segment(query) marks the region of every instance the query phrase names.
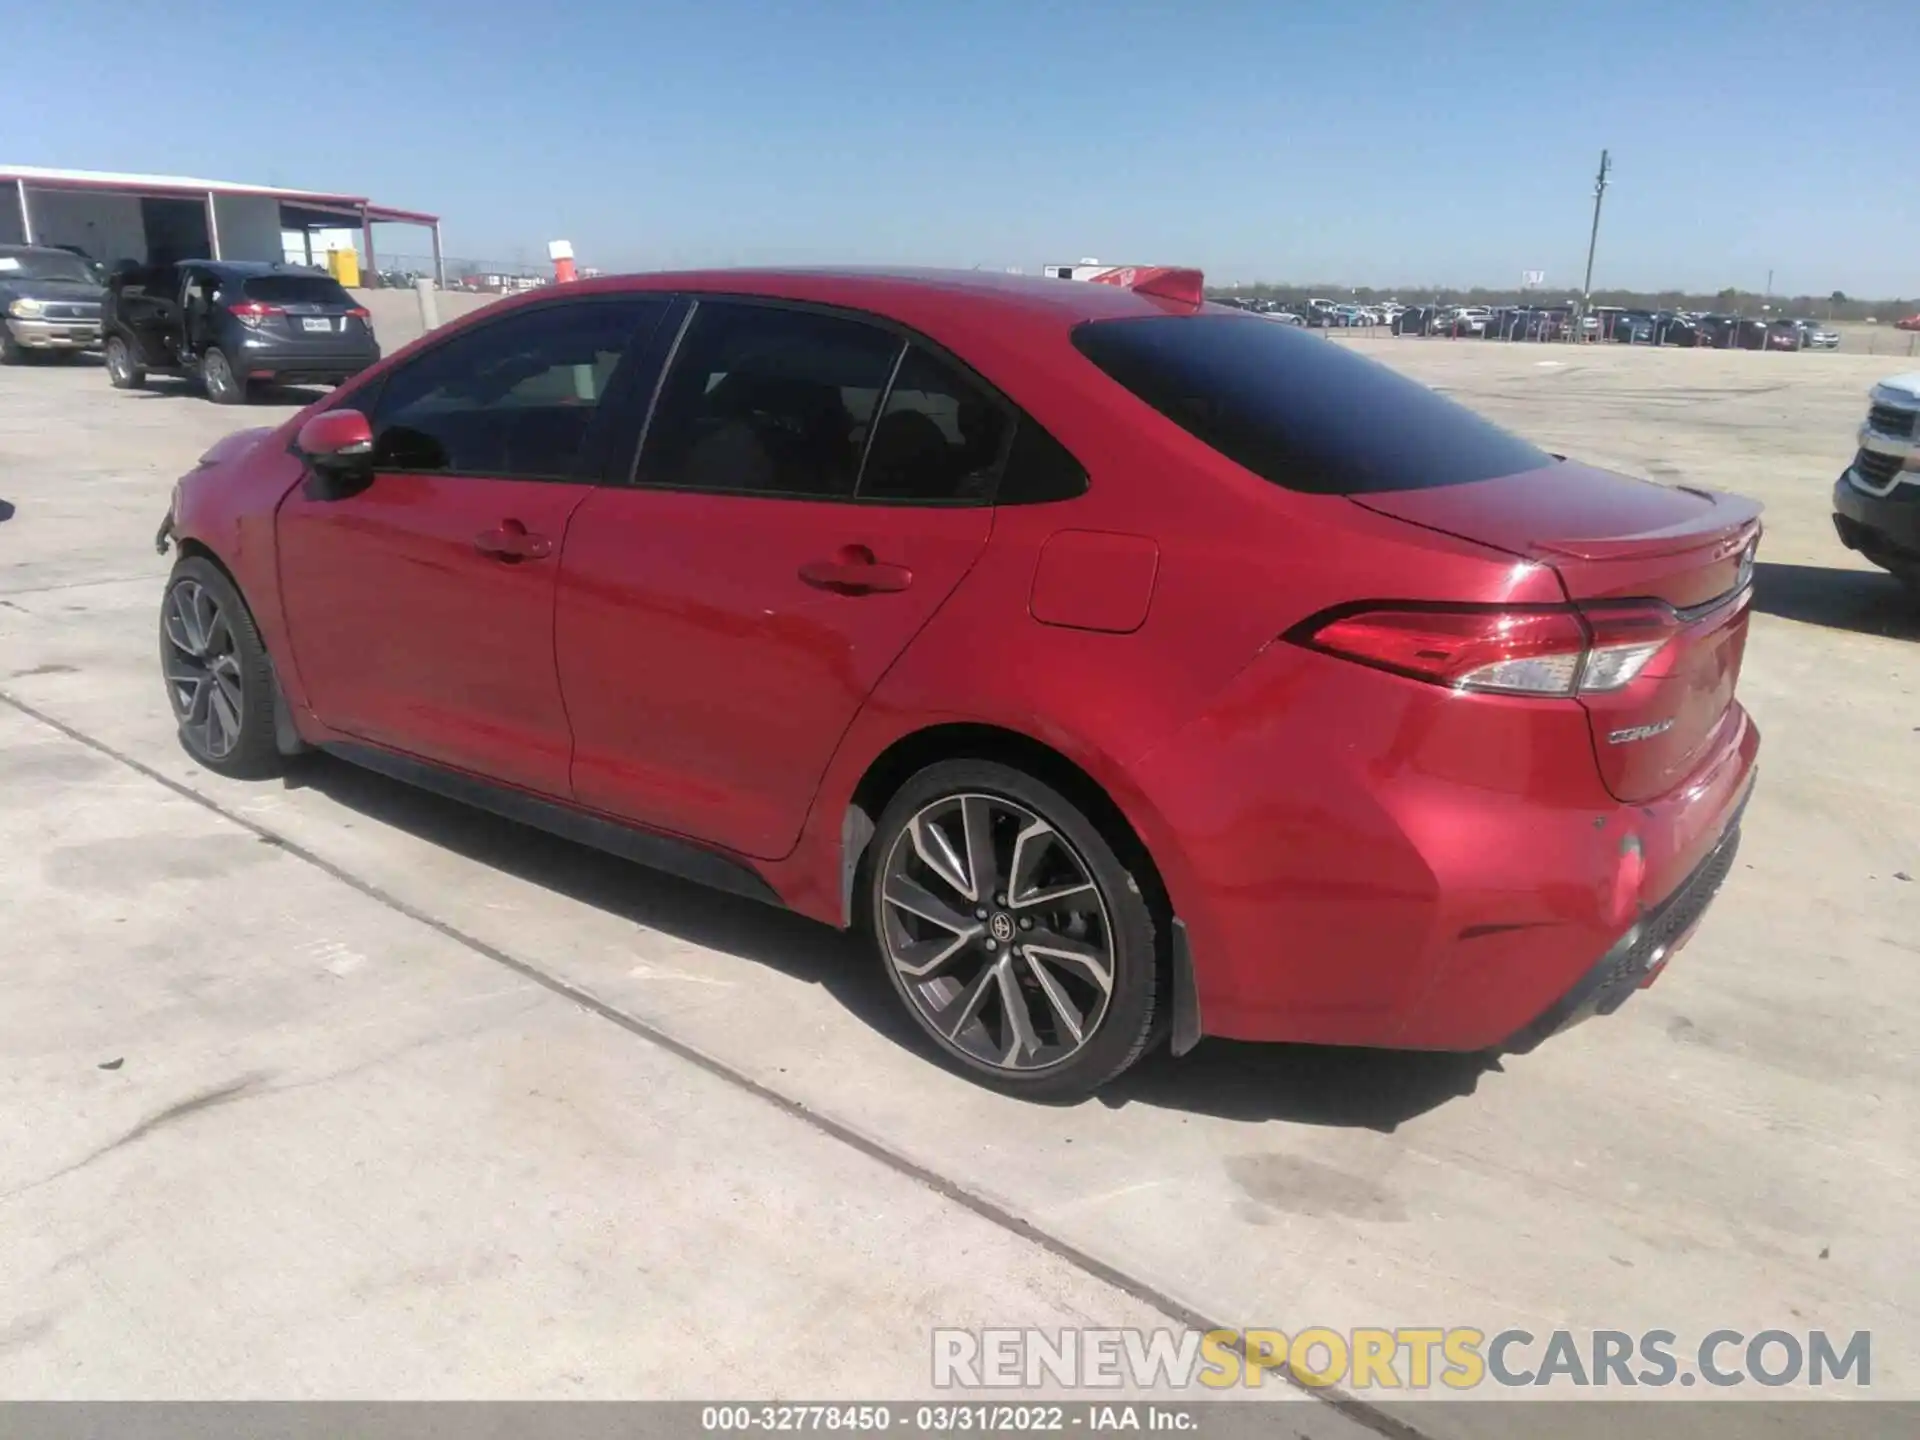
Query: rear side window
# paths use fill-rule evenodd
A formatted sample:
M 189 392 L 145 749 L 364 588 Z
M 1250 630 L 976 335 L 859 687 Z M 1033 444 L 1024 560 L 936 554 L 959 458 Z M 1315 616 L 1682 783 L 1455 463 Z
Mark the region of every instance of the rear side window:
M 250 277 L 244 281 L 244 295 L 249 300 L 272 304 L 316 304 L 350 306 L 355 303 L 337 281 L 325 276 L 271 275 Z
M 1320 336 L 1258 318 L 1200 315 L 1084 322 L 1073 331 L 1074 344 L 1088 359 L 1140 399 L 1219 452 L 1276 485 L 1305 493 L 1351 495 L 1447 486 L 1526 472 L 1553 464 L 1552 456 L 1441 395 Z
M 851 498 L 878 403 L 902 350 L 902 343 L 888 332 L 856 320 L 802 310 L 722 301 L 701 301 L 688 324 L 658 398 L 637 468 L 637 484 L 681 489 L 818 498 Z
M 980 503 L 991 500 L 999 467 L 1013 423 L 1007 407 L 976 383 L 918 346 L 910 346 L 900 363 L 868 446 L 858 492 L 861 499 L 930 503 Z

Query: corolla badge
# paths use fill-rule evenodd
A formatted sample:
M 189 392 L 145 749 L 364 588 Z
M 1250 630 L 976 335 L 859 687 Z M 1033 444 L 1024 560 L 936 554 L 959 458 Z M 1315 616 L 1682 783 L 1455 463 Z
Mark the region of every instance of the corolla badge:
M 1608 743 L 1614 745 L 1629 743 L 1654 737 L 1671 729 L 1675 722 L 1672 717 L 1659 722 L 1612 731 L 1608 735 Z

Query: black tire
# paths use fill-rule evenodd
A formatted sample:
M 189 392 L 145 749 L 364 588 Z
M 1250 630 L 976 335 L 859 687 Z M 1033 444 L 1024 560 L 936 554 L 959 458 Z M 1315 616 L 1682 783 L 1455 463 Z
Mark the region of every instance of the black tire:
M 26 363 L 28 358 L 27 353 L 3 324 L 0 324 L 0 363 L 8 365 L 20 365 Z
M 862 919 L 896 994 L 945 1060 L 973 1078 L 1007 1093 L 1036 1100 L 1082 1099 L 1128 1069 L 1148 1047 L 1162 1000 L 1154 918 L 1142 888 L 1086 813 L 1054 789 L 1020 770 L 987 760 L 937 762 L 914 775 L 885 807 L 863 865 Z M 911 980 L 893 960 L 892 947 L 914 943 L 899 927 L 903 912 L 884 897 L 897 854 L 905 864 L 917 863 L 908 825 L 937 806 L 962 804 L 960 796 L 1009 806 L 1039 820 L 1052 832 L 1043 844 L 1064 842 L 1056 859 L 1079 866 L 1097 893 L 1098 917 L 1081 922 L 1103 941 L 1110 982 L 1102 1002 L 1084 972 L 1022 955 L 1028 920 L 1013 921 L 1009 897 L 977 896 L 991 915 L 948 968 Z M 977 1032 L 983 1041 L 992 1041 L 986 1016 L 997 1009 L 1001 1036 L 1009 1034 L 1002 996 L 1011 992 L 1033 1000 L 1026 1024 L 1057 1048 L 1067 1045 L 1066 1028 L 1053 1023 L 1061 1008 L 1045 1003 L 1071 983 L 1076 995 L 1096 995 L 1095 1004 L 1078 1013 L 1081 1021 L 1094 1020 L 1092 1034 L 1076 1039 L 1064 1058 L 1023 1068 L 982 1060 L 955 1038 Z M 945 980 L 950 1001 L 977 988 L 987 996 L 977 1014 L 965 1006 L 951 1037 L 927 1014 L 928 989 Z M 1003 918 L 1012 937 L 994 960 L 979 952 L 996 948 L 991 936 Z M 1008 973 L 1015 977 L 990 988 L 986 975 L 997 964 L 1026 968 Z M 1063 928 L 1043 910 L 1036 935 Z M 1021 867 L 1015 863 L 1002 867 L 1011 875 Z
M 160 612 L 159 641 L 164 684 L 183 748 L 202 766 L 232 778 L 267 778 L 281 773 L 285 762 L 275 742 L 276 686 L 272 664 L 247 605 L 237 588 L 220 568 L 204 556 L 183 555 L 169 576 Z M 176 604 L 193 605 L 196 618 L 209 613 L 186 587 L 192 587 L 211 604 L 215 619 L 187 625 Z M 216 690 L 225 704 L 216 714 Z
M 248 399 L 248 383 L 233 371 L 230 360 L 219 347 L 210 347 L 201 358 L 200 373 L 202 384 L 207 396 L 213 403 L 227 405 L 245 404 Z
M 132 348 L 121 335 L 110 335 L 105 342 L 103 357 L 110 383 L 116 389 L 134 389 L 144 387 L 146 380 L 146 371 L 139 363 Z

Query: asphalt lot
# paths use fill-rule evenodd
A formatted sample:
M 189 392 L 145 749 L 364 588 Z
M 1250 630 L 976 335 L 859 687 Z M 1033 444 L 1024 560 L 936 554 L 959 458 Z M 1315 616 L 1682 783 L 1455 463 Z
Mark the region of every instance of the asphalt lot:
M 1205 1044 L 1183 1061 L 1153 1060 L 1092 1103 L 1024 1106 L 952 1078 L 921 1056 L 878 968 L 837 934 L 515 828 L 323 759 L 269 785 L 226 782 L 193 766 L 175 743 L 156 673 L 155 610 L 167 565 L 150 544 L 172 480 L 217 436 L 291 409 L 220 410 L 181 389 L 122 395 L 92 366 L 0 371 L 0 855 L 0 1055 L 0 1394 L 12 1396 L 910 1396 L 928 1392 L 928 1329 L 941 1325 L 1466 1326 L 1872 1332 L 1875 1395 L 1920 1397 L 1920 1255 L 1911 1220 L 1920 1127 L 1914 1048 L 1920 977 L 1920 614 L 1833 540 L 1825 499 L 1885 358 L 1545 347 L 1389 339 L 1351 341 L 1555 449 L 1659 479 L 1742 490 L 1769 507 L 1743 695 L 1767 737 L 1741 861 L 1699 939 L 1627 1009 L 1494 1069 L 1475 1059 Z M 1326 1407 L 1299 1408 L 1312 1433 L 1355 1433 Z M 1485 1421 L 1427 1413 L 1426 1431 L 1461 1434 Z

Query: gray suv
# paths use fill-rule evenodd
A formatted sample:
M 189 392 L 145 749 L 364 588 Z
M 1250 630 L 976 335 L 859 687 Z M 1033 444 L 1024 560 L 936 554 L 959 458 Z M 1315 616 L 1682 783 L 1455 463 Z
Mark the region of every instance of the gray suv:
M 103 289 L 94 268 L 85 258 L 65 249 L 34 246 L 0 245 L 0 363 L 19 364 L 35 353 L 67 357 L 98 346 Z
M 331 276 L 296 266 L 251 262 L 189 260 L 166 265 L 120 267 L 110 280 L 104 316 L 105 360 L 110 383 L 120 389 L 143 386 L 150 371 L 197 379 L 215 403 L 243 404 L 257 385 L 338 385 L 382 358 L 369 315 Z

